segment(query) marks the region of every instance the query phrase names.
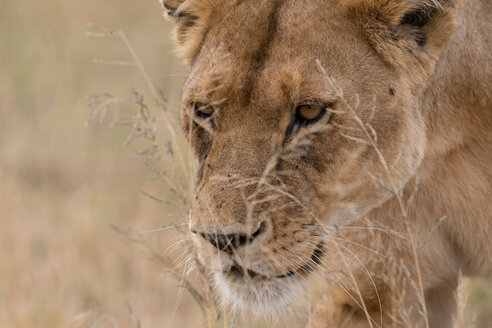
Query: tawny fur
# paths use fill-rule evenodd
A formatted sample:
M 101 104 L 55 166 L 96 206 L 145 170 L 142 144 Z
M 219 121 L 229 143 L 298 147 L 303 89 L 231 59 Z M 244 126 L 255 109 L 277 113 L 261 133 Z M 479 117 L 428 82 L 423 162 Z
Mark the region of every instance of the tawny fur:
M 183 127 L 195 151 L 200 166 L 196 197 L 191 210 L 190 225 L 194 231 L 205 233 L 252 233 L 262 221 L 268 223 L 259 239 L 231 255 L 219 251 L 197 234 L 195 242 L 199 259 L 208 265 L 234 298 L 225 301 L 258 313 L 263 305 L 267 311 L 276 298 L 293 296 L 276 291 L 289 288 L 285 279 L 275 279 L 306 264 L 318 245 L 323 244 L 322 264 L 316 264 L 329 281 L 325 296 L 310 319 L 309 327 L 363 327 L 378 326 L 399 327 L 422 323 L 422 301 L 419 297 L 418 272 L 413 251 L 416 246 L 430 327 L 450 327 L 455 305 L 453 296 L 459 274 L 492 278 L 492 171 L 490 165 L 492 161 L 492 3 L 487 0 L 317 0 L 309 1 L 287 0 L 164 0 L 167 13 L 176 21 L 178 48 L 183 59 L 192 66 L 184 91 L 182 114 Z M 331 105 L 331 118 L 286 134 L 297 105 L 315 99 Z M 223 281 L 223 275 L 235 261 L 265 278 Z M 194 117 L 192 103 L 214 107 L 213 122 Z M 377 150 L 365 143 L 357 122 L 367 125 L 377 143 Z M 429 14 L 425 22 L 404 24 L 406 15 L 416 10 Z M 408 215 L 403 219 L 401 207 L 389 185 L 397 186 Z M 389 165 L 390 175 L 383 167 L 380 154 Z M 297 282 L 303 281 L 309 273 L 299 272 Z M 289 284 L 297 283 L 295 275 L 289 278 Z M 278 303 L 283 308 L 288 302 L 283 298 Z M 415 238 L 414 246 L 410 241 L 409 230 Z

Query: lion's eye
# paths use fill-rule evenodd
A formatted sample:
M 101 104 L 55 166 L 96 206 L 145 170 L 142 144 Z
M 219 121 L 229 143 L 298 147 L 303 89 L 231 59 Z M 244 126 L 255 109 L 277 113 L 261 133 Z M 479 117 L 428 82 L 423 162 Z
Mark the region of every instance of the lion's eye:
M 208 118 L 214 113 L 214 109 L 209 105 L 207 105 L 200 103 L 195 102 L 194 104 L 193 102 L 193 107 L 194 109 L 195 115 L 201 118 Z
M 296 108 L 296 118 L 299 123 L 309 124 L 314 123 L 323 117 L 323 116 L 326 112 L 326 106 L 319 104 L 321 105 L 315 104 L 317 105 L 304 104 L 306 105 L 301 105 Z

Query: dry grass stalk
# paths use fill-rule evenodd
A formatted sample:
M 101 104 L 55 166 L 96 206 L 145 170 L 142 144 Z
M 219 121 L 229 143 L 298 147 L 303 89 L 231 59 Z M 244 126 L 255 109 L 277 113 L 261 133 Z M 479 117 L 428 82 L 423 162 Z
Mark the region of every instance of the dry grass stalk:
M 103 122 L 112 110 L 111 126 L 130 126 L 130 132 L 124 144 L 129 145 L 135 143 L 144 144 L 143 148 L 134 153 L 134 157 L 143 158 L 152 173 L 152 179 L 165 181 L 177 200 L 164 199 L 142 190 L 143 195 L 165 205 L 177 208 L 179 216 L 183 222 L 187 216 L 194 184 L 191 173 L 193 164 L 186 161 L 180 148 L 182 146 L 167 107 L 167 101 L 162 92 L 156 88 L 135 50 L 123 31 L 104 28 L 93 24 L 88 26 L 94 31 L 86 33 L 89 37 L 119 37 L 127 48 L 135 64 L 145 81 L 154 100 L 154 108 L 149 107 L 144 100 L 144 95 L 133 89 L 131 97 L 124 99 L 105 93 L 87 97 L 92 111 L 87 121 L 88 124 L 96 120 Z M 178 282 L 181 289 L 187 291 L 194 299 L 207 319 L 208 328 L 216 327 L 222 315 L 215 300 L 215 296 L 207 269 L 195 260 L 193 249 L 185 223 L 177 223 L 163 226 L 146 232 L 154 232 L 172 229 L 179 232 L 182 236 L 181 240 L 170 246 L 170 250 L 181 246 L 185 259 L 171 257 L 167 252 L 163 255 L 160 249 L 156 249 L 142 233 L 130 231 L 113 225 L 113 229 L 128 242 L 138 247 L 150 259 L 167 269 L 166 274 L 171 276 Z M 198 273 L 201 286 L 197 286 L 188 279 L 189 275 L 194 269 Z M 165 123 L 167 136 L 161 135 L 158 126 L 158 119 L 156 115 L 161 116 Z M 130 106 L 136 113 L 127 117 L 122 112 L 123 106 Z M 179 293 L 176 307 L 179 303 L 181 292 Z M 228 325 L 228 316 L 224 320 Z

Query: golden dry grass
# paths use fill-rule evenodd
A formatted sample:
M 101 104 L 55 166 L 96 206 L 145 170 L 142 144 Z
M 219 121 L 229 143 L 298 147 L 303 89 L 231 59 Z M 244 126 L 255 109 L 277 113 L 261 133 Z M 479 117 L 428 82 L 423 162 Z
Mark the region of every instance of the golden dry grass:
M 0 327 L 140 327 L 205 327 L 207 321 L 186 290 L 176 308 L 180 293 L 178 282 L 163 274 L 166 268 L 150 259 L 110 226 L 140 232 L 154 229 L 183 218 L 168 216 L 177 210 L 144 196 L 141 191 L 172 197 L 164 183 L 151 180 L 143 160 L 130 157 L 134 148 L 122 146 L 128 134 L 128 128 L 108 128 L 108 121 L 85 128 L 85 122 L 90 113 L 84 96 L 104 92 L 127 96 L 131 87 L 149 93 L 148 87 L 135 65 L 123 66 L 96 64 L 93 59 L 133 62 L 123 43 L 118 38 L 87 38 L 88 22 L 119 28 L 125 32 L 147 68 L 156 86 L 163 89 L 172 111 L 176 106 L 186 70 L 173 55 L 169 24 L 162 17 L 158 1 L 62 1 L 48 0 L 43 2 L 0 0 Z M 477 313 L 476 327 L 492 327 L 492 291 L 489 285 L 480 281 L 467 281 L 463 290 L 468 296 L 461 327 L 470 327 L 471 313 Z M 142 234 L 157 252 L 163 252 L 179 235 L 170 230 Z

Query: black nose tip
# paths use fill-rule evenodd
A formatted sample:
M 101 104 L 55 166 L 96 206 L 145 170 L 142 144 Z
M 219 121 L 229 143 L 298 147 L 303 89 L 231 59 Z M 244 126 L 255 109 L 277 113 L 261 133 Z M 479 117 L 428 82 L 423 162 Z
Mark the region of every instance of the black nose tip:
M 266 223 L 262 222 L 259 227 L 254 233 L 249 235 L 244 233 L 223 234 L 219 233 L 207 233 L 201 232 L 200 235 L 218 249 L 227 253 L 232 254 L 234 250 L 245 245 L 249 244 L 259 236 L 265 229 L 265 224 Z M 191 230 L 194 234 L 199 232 Z

